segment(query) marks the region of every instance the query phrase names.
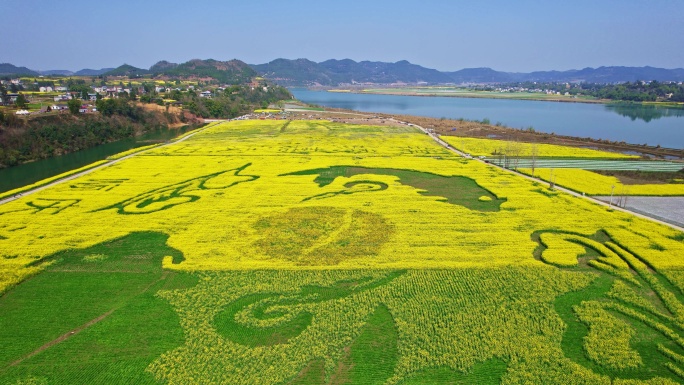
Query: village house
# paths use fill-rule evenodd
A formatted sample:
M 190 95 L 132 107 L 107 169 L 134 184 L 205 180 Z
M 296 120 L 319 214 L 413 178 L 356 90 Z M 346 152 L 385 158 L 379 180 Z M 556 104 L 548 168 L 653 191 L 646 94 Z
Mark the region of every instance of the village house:
M 8 93 L 7 96 L 7 100 L 4 101 L 4 103 L 8 104 L 15 103 L 19 95 L 20 94 L 14 93 Z
M 106 89 L 106 96 L 110 98 L 117 98 L 119 93 L 123 91 L 124 90 L 120 87 L 111 87 Z
M 53 88 L 49 86 L 41 86 L 40 88 L 39 86 L 39 91 L 42 92 L 53 92 Z
M 72 99 L 72 97 L 70 94 L 66 93 L 54 97 L 53 100 L 56 102 L 62 101 L 66 101 Z
M 210 91 L 204 91 L 200 93 L 200 97 L 209 98 L 211 98 L 212 94 L 212 92 Z
M 52 112 L 53 111 L 58 111 L 56 112 L 64 111 L 68 110 L 68 106 L 64 104 L 54 104 L 50 106 Z

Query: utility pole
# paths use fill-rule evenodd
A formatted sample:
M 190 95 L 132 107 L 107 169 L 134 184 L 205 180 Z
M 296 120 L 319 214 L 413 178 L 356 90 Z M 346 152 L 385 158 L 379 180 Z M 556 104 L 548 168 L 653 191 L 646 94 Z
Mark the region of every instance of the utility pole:
M 609 206 L 612 206 L 613 197 L 613 193 L 614 191 L 615 185 L 612 185 L 611 188 L 611 193 L 610 197 Z
M 625 186 L 623 194 L 624 194 L 623 204 L 622 207 L 625 208 L 626 206 L 629 193 L 629 187 Z

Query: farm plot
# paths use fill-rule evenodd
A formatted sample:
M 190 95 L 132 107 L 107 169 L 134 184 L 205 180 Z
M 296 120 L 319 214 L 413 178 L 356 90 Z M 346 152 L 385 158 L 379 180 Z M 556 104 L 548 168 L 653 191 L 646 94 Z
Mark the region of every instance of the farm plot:
M 683 233 L 555 191 L 480 163 L 457 157 L 412 128 L 345 125 L 322 121 L 243 121 L 216 125 L 183 142 L 150 151 L 88 175 L 0 206 L 0 321 L 3 345 L 13 346 L 0 354 L 0 383 L 144 383 L 309 384 L 596 383 L 600 384 L 677 383 L 684 381 Z
M 604 175 L 587 170 L 563 168 L 556 169 L 546 168 L 538 168 L 534 170 L 534 176 L 581 193 L 585 193 L 589 195 L 611 195 L 611 193 L 616 195 L 647 196 L 680 196 L 684 195 L 684 183 L 638 184 L 626 184 L 621 182 L 617 177 Z M 532 169 L 521 168 L 519 171 L 532 176 Z

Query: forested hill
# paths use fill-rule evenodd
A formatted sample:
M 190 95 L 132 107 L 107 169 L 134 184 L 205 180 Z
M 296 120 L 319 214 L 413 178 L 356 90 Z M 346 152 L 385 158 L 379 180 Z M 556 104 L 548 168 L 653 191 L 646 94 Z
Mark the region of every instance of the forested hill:
M 235 59 L 228 61 L 219 61 L 212 59 L 202 60 L 198 59 L 194 59 L 187 62 L 180 64 L 171 63 L 166 61 L 161 61 L 157 63 L 150 68 L 150 72 L 155 75 L 165 75 L 173 77 L 190 78 L 194 77 L 201 78 L 212 78 L 217 80 L 222 83 L 233 84 L 240 84 L 248 82 L 254 77 L 258 76 L 258 73 L 247 64 L 239 60 Z
M 306 59 L 289 60 L 285 59 L 278 59 L 266 64 L 254 65 L 252 67 L 269 79 L 286 86 L 309 85 L 317 84 L 334 86 L 340 84 L 367 83 L 380 83 L 384 84 L 401 82 L 406 83 L 414 83 L 423 82 L 431 84 L 448 83 L 454 82 L 447 74 L 410 63 L 404 60 L 395 63 L 375 62 L 368 61 L 356 62 L 350 59 L 340 60 L 328 60 L 320 63 L 316 63 Z
M 155 77 L 160 76 L 164 76 L 174 78 L 197 78 L 204 79 L 211 78 L 222 84 L 241 84 L 250 82 L 252 78 L 258 76 L 257 72 L 244 62 L 235 59 L 228 61 L 220 61 L 212 59 L 200 60 L 202 59 L 194 59 L 187 62 L 179 64 L 169 62 L 165 60 L 160 61 L 153 65 L 149 70 L 138 68 L 125 64 L 102 75 L 108 76 L 126 76 L 130 77 L 151 75 Z
M 18 67 L 13 65 L 9 63 L 0 63 L 0 76 L 21 75 L 28 75 L 35 76 L 39 75 L 38 72 L 29 69 L 25 67 Z
M 131 77 L 148 75 L 150 72 L 147 70 L 135 67 L 127 64 L 123 64 L 123 65 L 102 74 L 106 76 L 124 76 Z
M 533 81 L 544 82 L 571 82 L 612 83 L 633 82 L 638 80 L 651 81 L 684 81 L 684 69 L 667 69 L 651 67 L 625 67 L 615 66 L 563 71 L 539 71 L 527 73 L 501 72 L 488 68 L 468 68 L 451 72 L 441 72 L 404 61 L 393 63 L 362 61 L 358 62 L 349 59 L 341 60 L 329 60 L 319 63 L 304 59 L 289 60 L 285 59 L 277 59 L 266 64 L 252 65 L 254 69 L 267 78 L 285 86 L 309 86 L 313 85 L 336 86 L 343 84 L 366 83 L 384 84 L 395 83 L 455 84 L 470 83 L 503 83 Z

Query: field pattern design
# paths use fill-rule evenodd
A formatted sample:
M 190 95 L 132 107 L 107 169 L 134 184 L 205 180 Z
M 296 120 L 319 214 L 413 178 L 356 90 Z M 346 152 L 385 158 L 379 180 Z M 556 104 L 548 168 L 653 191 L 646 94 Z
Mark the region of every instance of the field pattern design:
M 0 206 L 0 332 L 11 347 L 0 352 L 0 384 L 131 383 L 206 384 L 614 384 L 619 385 L 684 383 L 684 233 L 606 208 L 451 153 L 414 128 L 354 125 L 323 121 L 264 121 L 218 123 L 180 143 L 153 149 L 64 184 L 59 184 Z
M 568 356 L 582 356 L 573 351 L 582 345 L 589 359 L 581 359 L 587 366 L 615 376 L 644 377 L 645 370 L 633 370 L 644 366 L 652 370 L 662 365 L 670 370 L 677 379 L 684 379 L 684 304 L 682 300 L 682 291 L 670 280 L 661 274 L 645 260 L 618 243 L 602 230 L 591 236 L 586 236 L 569 232 L 536 232 L 533 236 L 540 244 L 536 252 L 544 262 L 572 270 L 565 261 L 561 263 L 545 255 L 556 249 L 562 249 L 569 244 L 579 246 L 584 252 L 574 256 L 574 265 L 583 269 L 599 272 L 599 277 L 587 288 L 571 295 L 576 298 L 573 305 L 571 299 L 561 297 L 556 301 L 557 310 L 570 322 L 580 322 L 588 327 L 588 331 L 570 336 L 566 333 L 565 351 Z
M 282 175 L 318 175 L 314 180 L 321 188 L 330 185 L 338 176 L 347 178 L 357 175 L 389 175 L 398 177 L 400 182 L 420 190 L 420 195 L 442 197 L 447 203 L 460 205 L 477 211 L 499 211 L 501 203 L 506 199 L 499 199 L 490 192 L 480 186 L 470 178 L 459 176 L 446 177 L 428 173 L 409 170 L 385 169 L 374 169 L 355 167 L 336 166 L 325 169 L 306 170 Z M 381 182 L 365 181 L 347 183 L 344 187 L 348 190 L 342 190 L 337 192 L 321 194 L 304 199 L 320 199 L 341 194 L 350 194 L 356 192 L 381 191 L 386 189 L 387 185 Z M 359 183 L 364 185 L 362 189 L 358 189 Z M 480 200 L 481 197 L 487 197 L 487 200 Z M 375 185 L 368 189 L 367 185 Z

